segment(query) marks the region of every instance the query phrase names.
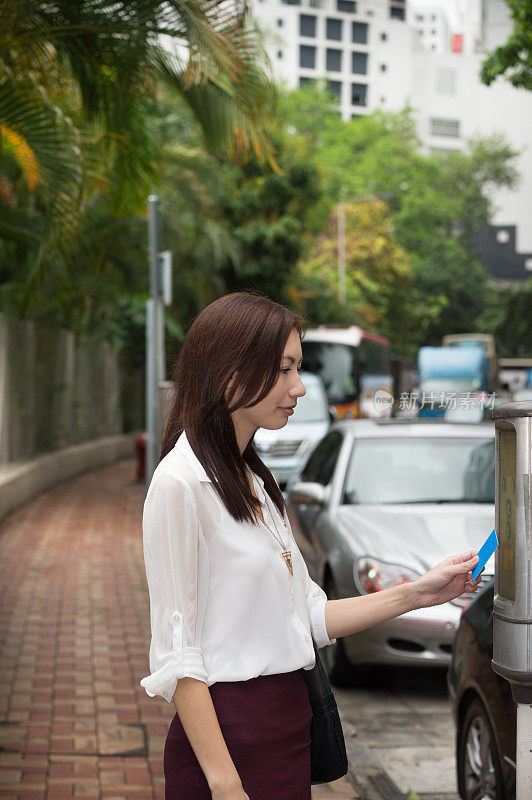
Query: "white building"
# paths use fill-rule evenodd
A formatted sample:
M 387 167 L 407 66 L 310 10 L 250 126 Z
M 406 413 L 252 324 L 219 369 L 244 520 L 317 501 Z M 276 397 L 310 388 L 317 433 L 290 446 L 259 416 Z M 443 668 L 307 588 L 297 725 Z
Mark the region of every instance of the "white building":
M 275 78 L 293 89 L 317 78 L 327 79 L 328 88 L 338 96 L 342 116 L 345 120 L 377 110 L 398 111 L 409 105 L 413 108 L 418 135 L 426 152 L 442 152 L 463 148 L 470 137 L 501 132 L 513 148 L 522 152 L 515 163 L 522 180 L 516 192 L 498 191 L 493 198 L 496 207 L 493 252 L 486 256 L 498 278 L 523 279 L 532 273 L 532 226 L 529 221 L 532 204 L 532 93 L 515 89 L 501 77 L 488 88 L 478 78 L 484 51 L 505 41 L 511 29 L 507 7 L 502 0 L 412 0 L 408 3 L 392 0 L 254 0 L 254 12 L 259 25 L 263 31 Z M 492 247 L 486 239 L 484 249 Z
M 451 31 L 446 11 L 443 6 L 436 3 L 415 5 L 412 1 L 407 7 L 407 22 L 416 32 L 419 38 L 419 42 L 423 48 L 432 52 L 445 53 L 451 49 Z

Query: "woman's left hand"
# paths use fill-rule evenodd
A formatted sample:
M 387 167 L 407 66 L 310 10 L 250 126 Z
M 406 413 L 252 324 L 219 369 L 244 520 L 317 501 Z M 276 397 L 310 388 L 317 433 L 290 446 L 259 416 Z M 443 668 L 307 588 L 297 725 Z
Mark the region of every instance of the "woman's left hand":
M 417 602 L 418 607 L 427 607 L 447 602 L 459 596 L 465 592 L 475 592 L 481 580 L 481 572 L 475 580 L 472 580 L 472 571 L 478 563 L 478 556 L 476 551 L 472 550 L 464 553 L 446 558 L 435 567 L 413 582 L 413 585 L 418 591 Z

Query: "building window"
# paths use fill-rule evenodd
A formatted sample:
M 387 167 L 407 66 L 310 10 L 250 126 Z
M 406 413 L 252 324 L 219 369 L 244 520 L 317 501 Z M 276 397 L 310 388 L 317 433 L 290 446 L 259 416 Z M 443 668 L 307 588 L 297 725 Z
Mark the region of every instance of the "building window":
M 342 69 L 342 52 L 341 50 L 326 48 L 326 69 L 329 71 L 335 71 L 340 72 Z
M 277 25 L 278 27 L 282 27 L 284 23 L 283 19 L 279 18 L 277 20 Z
M 356 13 L 356 2 L 349 0 L 337 0 L 337 10 L 340 12 L 352 13 Z
M 438 68 L 436 74 L 436 92 L 440 94 L 454 95 L 456 90 L 456 74 L 454 70 L 442 68 Z
M 326 23 L 326 38 L 329 40 L 333 40 L 342 41 L 342 20 L 338 19 L 331 18 L 327 18 Z
M 385 104 L 386 102 L 386 98 L 383 96 L 380 97 L 380 102 L 381 104 Z
M 316 61 L 316 47 L 304 45 L 300 45 L 300 67 L 314 69 Z
M 381 41 L 387 41 L 387 39 L 388 37 L 386 32 L 381 32 L 380 37 Z
M 299 81 L 299 87 L 302 88 L 306 86 L 310 86 L 314 84 L 315 82 L 316 81 L 312 78 L 305 76 L 300 76 Z
M 381 64 L 380 67 L 381 72 L 386 72 L 387 70 L 387 65 L 385 64 Z
M 405 10 L 404 6 L 400 7 L 396 6 L 390 6 L 390 16 L 392 19 L 396 19 L 404 21 L 405 19 Z
M 438 118 L 431 118 L 430 123 L 431 131 L 431 135 L 438 136 L 452 137 L 456 138 L 460 136 L 460 124 L 459 120 L 454 120 Z
M 363 106 L 367 106 L 367 85 L 356 83 L 351 84 L 351 101 L 352 105 Z
M 366 53 L 356 52 L 352 52 L 352 74 L 367 74 L 367 64 L 368 56 Z
M 366 116 L 362 114 L 353 113 L 351 115 L 351 120 L 364 118 L 362 117 Z
M 282 59 L 283 57 L 283 52 L 282 50 L 278 50 L 277 53 L 277 57 L 278 59 Z
M 424 20 L 424 16 L 421 14 L 416 14 L 415 17 L 416 22 L 423 22 Z
M 334 94 L 339 98 L 341 98 L 342 88 L 342 83 L 339 81 L 329 80 L 327 83 L 327 87 L 328 91 Z
M 366 23 L 352 22 L 352 42 L 356 44 L 367 44 L 368 34 L 368 24 Z
M 301 5 L 301 0 L 281 0 L 282 4 L 291 5 Z
M 307 37 L 315 38 L 316 34 L 316 25 L 317 19 L 315 16 L 300 14 L 300 35 Z

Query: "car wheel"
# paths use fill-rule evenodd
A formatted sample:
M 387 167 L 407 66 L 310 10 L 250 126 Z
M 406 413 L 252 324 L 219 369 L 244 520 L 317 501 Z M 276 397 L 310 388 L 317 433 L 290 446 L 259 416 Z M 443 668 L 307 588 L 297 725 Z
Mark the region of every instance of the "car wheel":
M 330 680 L 333 685 L 340 687 L 352 687 L 358 683 L 357 678 L 358 671 L 350 662 L 346 654 L 342 638 L 338 637 L 335 644 L 326 646 L 319 651 L 322 658 Z M 326 582 L 325 590 L 328 600 L 339 599 L 332 579 L 329 577 Z
M 495 736 L 484 705 L 477 697 L 468 707 L 460 727 L 457 760 L 459 793 L 463 800 L 505 800 L 504 790 L 501 766 Z

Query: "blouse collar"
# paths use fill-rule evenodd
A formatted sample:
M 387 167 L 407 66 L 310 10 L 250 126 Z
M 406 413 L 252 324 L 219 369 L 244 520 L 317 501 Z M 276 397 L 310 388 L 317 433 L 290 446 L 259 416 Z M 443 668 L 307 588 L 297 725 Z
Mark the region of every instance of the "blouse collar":
M 178 439 L 175 445 L 184 455 L 188 463 L 194 470 L 199 480 L 203 482 L 211 482 L 211 480 L 205 471 L 203 466 L 197 457 L 189 441 L 185 431 L 183 430 Z M 248 467 L 247 468 L 252 476 L 258 483 L 263 491 L 264 489 L 264 480 Z

